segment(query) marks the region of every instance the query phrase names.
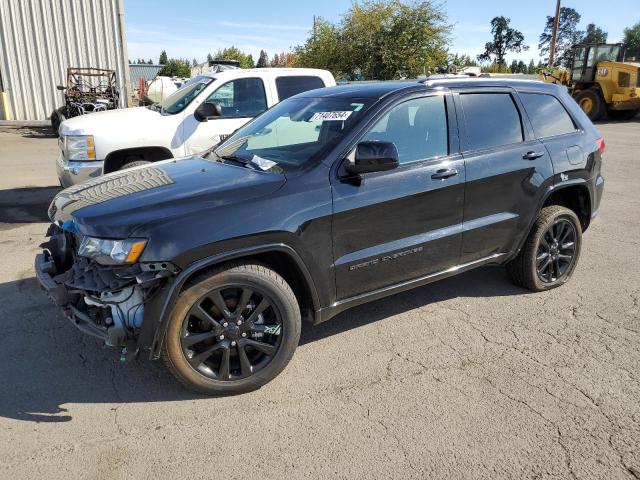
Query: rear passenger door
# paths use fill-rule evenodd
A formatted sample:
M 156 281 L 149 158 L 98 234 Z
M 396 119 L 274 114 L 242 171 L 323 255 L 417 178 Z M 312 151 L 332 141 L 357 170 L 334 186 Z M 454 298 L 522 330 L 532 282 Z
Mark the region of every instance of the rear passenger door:
M 545 146 L 553 161 L 555 173 L 581 168 L 585 168 L 589 150 L 594 145 L 581 145 L 584 141 L 588 141 L 582 131 L 578 128 L 569 114 L 558 98 L 551 94 L 535 92 L 520 91 L 518 94 L 530 121 L 535 135 Z
M 465 263 L 511 252 L 526 233 L 540 199 L 542 183 L 553 175 L 550 158 L 543 144 L 534 137 L 528 120 L 514 91 L 510 89 L 476 90 L 462 90 L 455 96 L 460 122 L 462 153 L 465 161 L 466 177 L 462 248 L 461 261 Z
M 276 88 L 279 101 L 282 101 L 290 97 L 306 91 L 325 87 L 326 86 L 323 80 L 316 76 L 306 75 L 288 75 L 286 76 L 278 76 L 275 80 Z

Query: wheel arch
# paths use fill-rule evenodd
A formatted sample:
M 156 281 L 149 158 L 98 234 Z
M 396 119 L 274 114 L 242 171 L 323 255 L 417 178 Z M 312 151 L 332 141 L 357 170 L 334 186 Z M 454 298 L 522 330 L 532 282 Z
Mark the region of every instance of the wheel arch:
M 577 216 L 580 221 L 583 233 L 589 227 L 591 219 L 592 208 L 591 195 L 586 183 L 581 182 L 565 185 L 558 185 L 548 191 L 539 210 L 550 205 L 558 205 L 563 206 L 573 211 Z
M 525 233 L 518 242 L 517 247 L 511 254 L 506 257 L 504 261 L 507 262 L 516 257 L 523 247 L 530 232 L 541 210 L 545 207 L 551 205 L 560 205 L 570 209 L 578 216 L 582 227 L 582 232 L 586 231 L 591 222 L 592 204 L 592 195 L 586 180 L 581 178 L 577 178 L 560 184 L 553 184 L 548 186 L 544 194 L 541 198 L 535 213 L 531 219 Z
M 133 160 L 133 158 L 152 162 L 169 159 L 173 158 L 173 154 L 168 148 L 159 146 L 146 146 L 144 147 L 137 147 L 115 150 L 107 155 L 104 162 L 104 173 L 110 173 L 118 170 L 129 160 Z
M 271 268 L 285 279 L 294 292 L 298 301 L 303 320 L 317 323 L 320 307 L 320 303 L 315 284 L 309 270 L 297 252 L 291 247 L 285 244 L 279 243 L 258 246 L 227 252 L 202 259 L 191 264 L 180 273 L 164 295 L 164 301 L 159 308 L 158 322 L 145 321 L 142 328 L 147 332 L 141 332 L 139 346 L 145 347 L 148 340 L 153 339 L 150 343 L 150 358 L 155 359 L 159 358 L 169 316 L 172 308 L 180 292 L 184 290 L 195 277 L 205 272 L 229 261 L 252 261 L 264 264 Z

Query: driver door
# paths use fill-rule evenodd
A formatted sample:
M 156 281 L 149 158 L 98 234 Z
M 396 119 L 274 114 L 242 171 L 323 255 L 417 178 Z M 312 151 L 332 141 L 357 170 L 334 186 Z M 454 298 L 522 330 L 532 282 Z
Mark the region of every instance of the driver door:
M 208 121 L 198 121 L 192 112 L 187 114 L 183 122 L 183 136 L 185 140 L 185 155 L 191 155 L 198 154 L 210 148 L 224 139 L 234 131 L 267 109 L 267 99 L 264 82 L 259 78 L 239 78 L 223 84 L 202 101 L 219 104 L 222 111 L 222 116 Z M 202 102 L 194 102 L 195 108 Z

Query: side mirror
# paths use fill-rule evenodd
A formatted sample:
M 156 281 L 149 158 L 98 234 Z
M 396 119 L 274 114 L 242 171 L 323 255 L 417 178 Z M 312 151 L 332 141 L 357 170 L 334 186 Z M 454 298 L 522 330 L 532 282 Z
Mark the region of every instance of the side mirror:
M 394 143 L 381 141 L 366 141 L 358 143 L 356 147 L 354 162 L 347 162 L 345 166 L 346 170 L 352 174 L 360 174 L 385 171 L 397 168 L 399 164 L 397 148 Z
M 222 111 L 221 106 L 215 103 L 205 102 L 199 105 L 195 110 L 194 115 L 197 120 L 201 122 L 205 122 L 211 119 L 218 118 L 222 116 Z

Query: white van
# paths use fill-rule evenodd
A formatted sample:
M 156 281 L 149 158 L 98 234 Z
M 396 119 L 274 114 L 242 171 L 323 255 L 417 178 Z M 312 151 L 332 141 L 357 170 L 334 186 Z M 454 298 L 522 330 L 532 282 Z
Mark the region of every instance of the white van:
M 61 154 L 57 162 L 57 170 L 61 185 L 66 187 L 100 175 L 150 162 L 201 153 L 216 144 L 245 123 L 282 100 L 304 91 L 335 85 L 335 80 L 330 72 L 324 70 L 295 68 L 262 68 L 258 69 L 240 69 L 199 75 L 191 79 L 177 91 L 160 103 L 149 106 L 93 113 L 65 120 L 59 127 L 59 143 Z

